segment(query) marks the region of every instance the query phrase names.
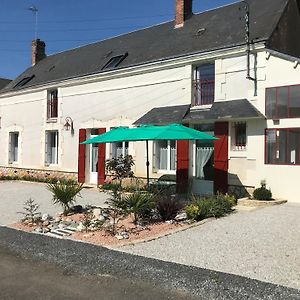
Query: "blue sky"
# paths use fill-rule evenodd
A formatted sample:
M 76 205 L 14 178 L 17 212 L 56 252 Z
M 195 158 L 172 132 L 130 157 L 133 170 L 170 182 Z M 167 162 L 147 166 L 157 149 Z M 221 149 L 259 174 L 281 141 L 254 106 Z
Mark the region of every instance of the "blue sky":
M 46 51 L 48 55 L 66 50 L 124 33 L 170 20 L 174 19 L 175 4 L 175 0 L 55 0 L 1 0 L 0 21 L 0 77 L 10 78 L 13 79 L 31 65 L 31 42 L 34 37 L 34 18 L 33 13 L 27 9 L 33 5 L 38 8 L 38 37 L 46 42 Z M 193 10 L 195 13 L 234 2 L 236 0 L 194 0 Z

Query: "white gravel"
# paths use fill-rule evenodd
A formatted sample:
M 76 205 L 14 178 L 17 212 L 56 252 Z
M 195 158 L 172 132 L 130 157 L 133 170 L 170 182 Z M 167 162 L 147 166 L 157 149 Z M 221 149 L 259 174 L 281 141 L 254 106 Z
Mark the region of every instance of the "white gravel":
M 178 263 L 195 266 L 238 275 L 295 288 L 300 290 L 300 204 L 287 204 L 279 206 L 250 211 L 240 212 L 173 235 L 133 246 L 126 246 L 121 248 L 122 251 Z
M 52 215 L 62 211 L 62 208 L 58 206 L 54 206 L 52 200 L 52 194 L 46 189 L 46 185 L 42 183 L 18 182 L 4 181 L 0 181 L 0 225 L 4 225 L 13 223 L 19 220 L 23 216 L 17 213 L 18 212 L 23 211 L 23 203 L 30 198 L 34 199 L 40 206 L 41 213 L 48 213 Z M 85 189 L 81 191 L 82 198 L 78 196 L 76 204 L 85 205 L 90 204 L 99 206 L 103 206 L 104 202 L 108 197 L 106 193 L 101 193 L 95 188 L 91 189 Z

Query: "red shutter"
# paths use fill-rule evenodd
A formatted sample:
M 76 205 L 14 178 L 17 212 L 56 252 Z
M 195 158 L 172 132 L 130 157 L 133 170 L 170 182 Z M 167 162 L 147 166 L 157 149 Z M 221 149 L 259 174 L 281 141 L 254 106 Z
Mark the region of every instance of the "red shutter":
M 228 122 L 215 122 L 215 131 L 214 135 L 219 139 L 214 143 L 214 192 L 217 193 L 217 192 L 226 193 L 228 190 Z
M 79 142 L 78 161 L 78 182 L 84 183 L 85 181 L 85 145 L 80 143 L 86 140 L 86 129 L 80 129 L 79 132 Z
M 98 144 L 98 185 L 103 185 L 105 180 L 105 160 L 106 144 Z M 106 132 L 106 128 L 99 128 L 98 131 L 98 135 L 102 134 Z
M 188 175 L 189 159 L 189 141 L 177 141 L 177 159 L 176 180 L 176 192 L 180 194 L 186 193 L 188 190 Z

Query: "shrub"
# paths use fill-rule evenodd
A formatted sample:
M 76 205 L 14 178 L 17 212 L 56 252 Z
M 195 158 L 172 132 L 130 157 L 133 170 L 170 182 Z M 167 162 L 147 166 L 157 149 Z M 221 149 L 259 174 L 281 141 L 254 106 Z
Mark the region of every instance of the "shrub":
M 219 218 L 223 216 L 232 211 L 232 208 L 235 204 L 234 197 L 222 194 L 218 194 L 207 198 L 203 198 L 194 196 L 192 199 L 193 203 L 187 206 L 186 209 L 187 217 L 194 220 L 199 221 L 206 218 L 213 217 Z
M 272 198 L 272 194 L 270 190 L 265 188 L 266 187 L 261 187 L 256 189 L 255 189 L 253 193 L 253 198 L 257 200 L 271 200 Z
M 47 188 L 53 195 L 53 200 L 54 204 L 58 204 L 61 205 L 64 210 L 64 214 L 66 215 L 70 209 L 70 208 L 76 201 L 76 196 L 80 196 L 80 193 L 83 188 L 83 184 L 80 184 L 76 182 L 64 181 L 60 182 L 54 183 L 49 183 L 47 184 Z
M 185 209 L 187 216 L 188 219 L 196 220 L 200 219 L 201 210 L 200 206 L 194 203 L 187 205 Z
M 140 220 L 142 220 L 149 219 L 151 215 L 152 211 L 155 206 L 155 202 L 153 194 L 142 192 L 136 192 L 126 197 L 122 201 L 122 206 L 128 213 L 132 213 L 134 217 L 134 223 L 135 223 Z
M 156 207 L 163 221 L 172 220 L 175 218 L 179 211 L 183 209 L 184 206 L 180 201 L 173 199 L 169 196 L 167 196 L 159 195 L 156 203 Z
M 118 156 L 118 157 L 110 159 L 106 161 L 106 171 L 114 177 L 114 179 L 115 179 L 119 180 L 121 187 L 122 185 L 122 179 L 126 178 L 130 178 L 134 177 L 134 173 L 131 169 L 134 164 L 133 158 L 131 155 L 127 155 L 123 157 L 122 155 Z
M 111 234 L 115 235 L 117 231 L 117 224 L 121 218 L 125 216 L 127 214 L 126 210 L 124 206 L 124 201 L 122 201 L 122 194 L 120 185 L 115 185 L 110 193 L 111 197 L 105 202 L 108 206 L 107 210 L 110 215 L 112 219 L 111 226 L 108 230 L 109 230 Z
M 39 205 L 35 203 L 35 201 L 31 198 L 30 198 L 24 203 L 23 210 L 24 208 L 24 212 L 17 212 L 25 216 L 22 218 L 22 222 L 27 221 L 33 223 L 40 220 L 41 216 L 41 213 L 37 210 L 39 209 Z

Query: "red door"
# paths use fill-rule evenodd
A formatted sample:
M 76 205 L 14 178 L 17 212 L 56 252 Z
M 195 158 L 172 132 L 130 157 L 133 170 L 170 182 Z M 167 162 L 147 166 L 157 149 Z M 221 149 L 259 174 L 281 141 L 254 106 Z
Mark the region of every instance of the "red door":
M 83 143 L 86 139 L 86 129 L 80 129 L 79 132 L 79 141 L 78 160 L 78 182 L 83 183 L 85 182 L 85 148 L 86 148 L 84 144 L 81 144 L 82 141 Z
M 105 160 L 106 144 L 98 144 L 98 185 L 103 185 L 105 181 Z M 106 129 L 104 128 L 99 128 L 98 131 L 98 135 L 102 134 L 106 132 Z
M 189 157 L 189 141 L 177 141 L 177 159 L 176 180 L 176 191 L 178 194 L 182 194 L 187 193 L 188 189 L 188 177 Z
M 226 193 L 228 190 L 228 122 L 215 122 L 215 130 L 214 134 L 218 139 L 214 144 L 214 192 L 217 193 L 217 192 Z

